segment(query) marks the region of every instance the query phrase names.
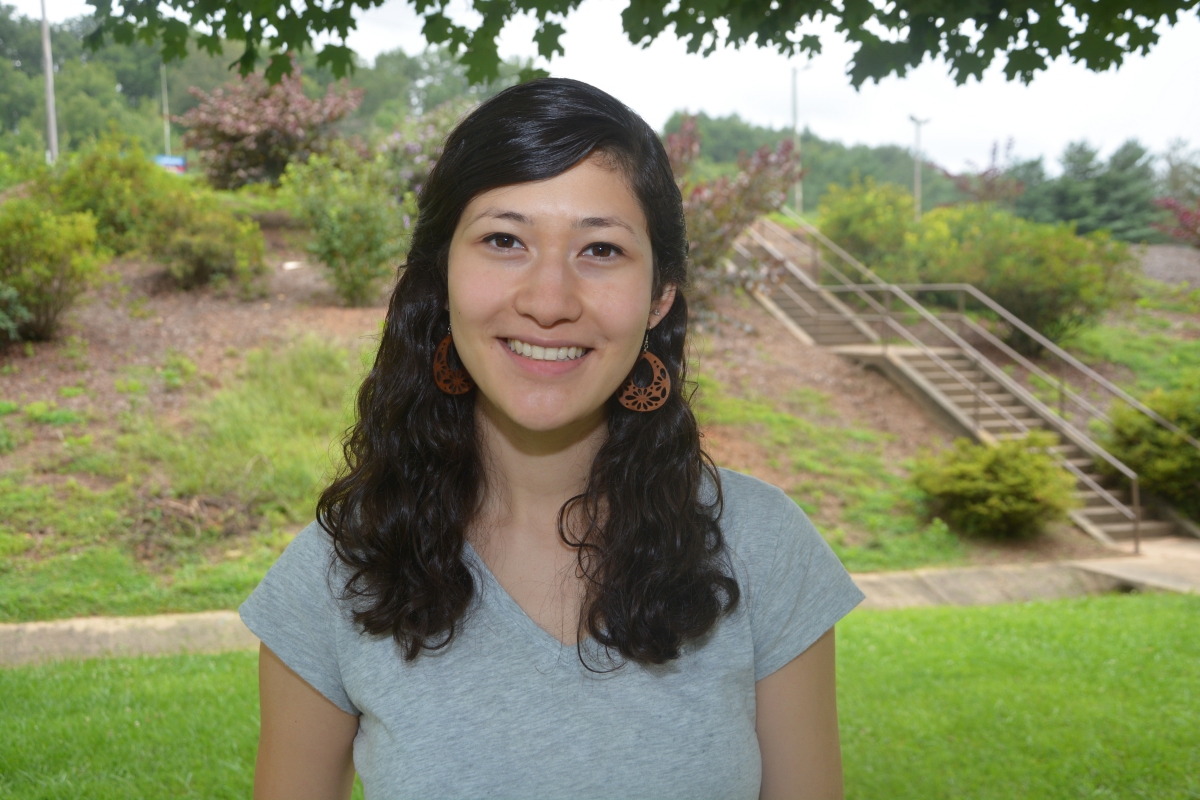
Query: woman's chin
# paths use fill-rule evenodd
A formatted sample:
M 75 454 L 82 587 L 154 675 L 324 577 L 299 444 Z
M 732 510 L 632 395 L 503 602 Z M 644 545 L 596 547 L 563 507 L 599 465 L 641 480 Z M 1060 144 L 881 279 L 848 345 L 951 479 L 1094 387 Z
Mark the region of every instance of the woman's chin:
M 487 403 L 491 408 L 485 413 L 502 427 L 512 427 L 533 434 L 540 435 L 588 430 L 604 422 L 605 418 L 604 403 L 582 403 L 576 398 L 564 398 L 555 393 L 548 397 L 526 396 L 513 403 Z

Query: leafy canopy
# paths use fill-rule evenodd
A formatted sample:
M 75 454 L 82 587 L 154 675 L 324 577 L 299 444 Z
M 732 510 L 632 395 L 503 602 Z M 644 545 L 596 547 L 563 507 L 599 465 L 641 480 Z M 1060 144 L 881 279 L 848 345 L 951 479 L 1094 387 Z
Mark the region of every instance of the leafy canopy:
M 1146 54 L 1159 38 L 1159 22 L 1177 23 L 1180 14 L 1195 9 L 1200 0 L 998 0 L 988 3 L 964 3 L 957 0 L 897 0 L 885 4 L 861 0 L 631 0 L 620 16 L 630 42 L 645 46 L 669 28 L 694 51 L 708 55 L 721 45 L 739 47 L 752 43 L 790 55 L 820 53 L 819 37 L 797 32 L 806 23 L 828 20 L 858 48 L 847 70 L 854 87 L 896 73 L 901 76 L 928 57 L 944 57 L 957 83 L 980 77 L 998 55 L 1005 55 L 1005 76 L 1028 82 L 1052 60 L 1063 55 L 1095 72 L 1119 66 L 1130 53 Z M 273 83 L 291 70 L 287 53 L 301 51 L 326 36 L 342 42 L 323 45 L 317 60 L 340 77 L 353 67 L 353 53 L 343 42 L 357 23 L 352 12 L 380 6 L 381 0 L 184 0 L 90 0 L 100 25 L 88 40 L 95 47 L 109 34 L 122 43 L 161 41 L 164 59 L 182 58 L 195 29 L 199 47 L 217 55 L 224 39 L 244 42 L 246 48 L 237 62 L 242 74 L 249 74 L 263 57 L 268 58 L 267 76 Z M 424 18 L 423 34 L 430 44 L 447 45 L 462 57 L 472 84 L 499 76 L 498 36 L 514 15 L 531 14 L 539 24 L 533 38 L 544 59 L 562 52 L 563 21 L 583 0 L 471 0 L 479 22 L 472 28 L 454 21 L 447 13 L 451 0 L 408 0 Z M 539 72 L 527 66 L 524 78 Z

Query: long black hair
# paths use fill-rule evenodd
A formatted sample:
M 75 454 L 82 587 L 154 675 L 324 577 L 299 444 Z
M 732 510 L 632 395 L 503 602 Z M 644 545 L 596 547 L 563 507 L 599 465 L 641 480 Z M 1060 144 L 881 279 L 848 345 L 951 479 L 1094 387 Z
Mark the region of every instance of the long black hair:
M 476 108 L 449 134 L 442 155 L 419 193 L 417 218 L 408 257 L 390 301 L 380 348 L 357 396 L 357 421 L 344 440 L 345 467 L 320 497 L 316 515 L 333 539 L 336 556 L 350 570 L 343 596 L 354 601 L 354 619 L 368 633 L 393 635 L 408 659 L 450 643 L 476 590 L 474 579 L 462 556 L 466 533 L 481 505 L 485 476 L 475 424 L 474 392 L 454 397 L 439 391 L 432 378 L 434 348 L 447 331 L 447 271 L 450 242 L 464 208 L 476 196 L 492 188 L 553 178 L 593 154 L 603 153 L 630 184 L 646 218 L 652 246 L 655 297 L 670 283 L 679 288 L 668 315 L 649 332 L 649 346 L 670 371 L 671 389 L 667 403 L 653 412 L 628 411 L 612 397 L 607 404 L 607 437 L 595 457 L 584 489 L 559 510 L 559 537 L 578 550 L 579 567 L 587 580 L 579 627 L 601 645 L 637 662 L 659 664 L 679 656 L 681 644 L 704 634 L 739 601 L 739 587 L 728 571 L 720 527 L 721 495 L 717 470 L 701 447 L 698 427 L 685 392 L 687 240 L 681 198 L 660 140 L 640 117 L 605 92 L 575 80 L 541 79 L 507 89 Z

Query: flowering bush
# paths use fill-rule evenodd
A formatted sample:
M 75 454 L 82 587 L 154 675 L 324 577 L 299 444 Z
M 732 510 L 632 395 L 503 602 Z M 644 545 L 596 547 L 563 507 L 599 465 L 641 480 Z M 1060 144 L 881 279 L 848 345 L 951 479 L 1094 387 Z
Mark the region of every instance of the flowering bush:
M 1173 225 L 1158 224 L 1156 227 L 1174 237 L 1185 242 L 1193 247 L 1200 248 L 1200 201 L 1192 208 L 1178 199 L 1164 198 L 1156 201 L 1156 205 L 1173 213 L 1177 222 Z
M 441 155 L 445 139 L 451 129 L 470 108 L 471 104 L 465 99 L 447 102 L 432 110 L 415 117 L 408 117 L 389 135 L 385 138 L 379 148 L 379 153 L 385 160 L 389 174 L 388 179 L 397 198 L 402 198 L 408 192 L 418 193 L 436 162 Z
M 799 163 L 791 141 L 781 141 L 775 149 L 765 146 L 750 154 L 743 153 L 738 160 L 739 171 L 734 177 L 722 176 L 712 180 L 691 180 L 688 175 L 691 164 L 699 154 L 701 145 L 694 118 L 683 119 L 679 132 L 667 137 L 665 146 L 682 195 L 688 235 L 691 266 L 691 295 L 703 305 L 709 305 L 713 295 L 730 286 L 755 288 L 775 279 L 770 270 L 760 265 L 729 269 L 724 262 L 737 237 L 757 218 L 779 208 L 786 198 L 787 191 L 800 175 Z
M 254 182 L 278 182 L 290 162 L 306 160 L 311 154 L 324 152 L 328 148 L 332 124 L 356 108 L 362 100 L 362 90 L 345 90 L 343 86 L 330 86 L 321 100 L 313 100 L 304 95 L 298 64 L 293 63 L 292 73 L 283 76 L 278 84 L 270 85 L 261 74 L 254 73 L 231 82 L 209 94 L 194 88 L 189 91 L 200 100 L 200 104 L 175 120 L 188 128 L 183 137 L 184 146 L 198 150 L 210 183 L 217 188 L 230 189 Z

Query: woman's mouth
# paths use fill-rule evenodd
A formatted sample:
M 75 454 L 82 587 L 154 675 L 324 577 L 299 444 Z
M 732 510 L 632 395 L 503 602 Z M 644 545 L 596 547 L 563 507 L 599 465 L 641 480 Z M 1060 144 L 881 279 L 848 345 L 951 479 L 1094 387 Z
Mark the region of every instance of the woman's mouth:
M 507 346 L 514 353 L 534 360 L 547 361 L 570 361 L 581 357 L 588 352 L 588 348 L 580 347 L 545 347 L 533 345 L 516 339 L 507 339 Z

